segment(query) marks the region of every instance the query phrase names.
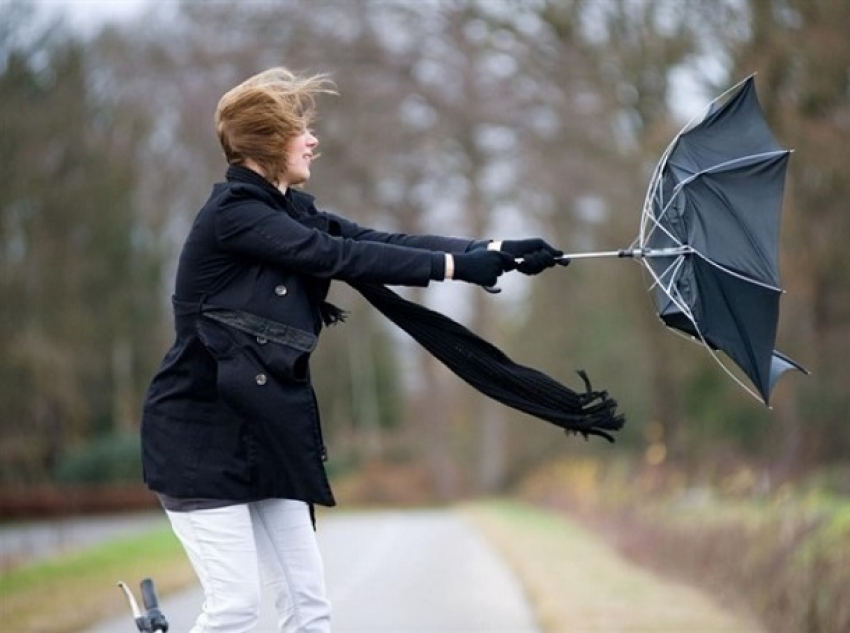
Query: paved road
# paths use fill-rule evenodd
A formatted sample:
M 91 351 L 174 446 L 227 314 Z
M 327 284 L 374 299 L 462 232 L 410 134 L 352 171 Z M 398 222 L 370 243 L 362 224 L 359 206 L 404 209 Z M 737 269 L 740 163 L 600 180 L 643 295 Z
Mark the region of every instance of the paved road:
M 318 532 L 326 570 L 328 590 L 333 607 L 333 633 L 531 633 L 539 630 L 519 584 L 505 564 L 473 527 L 452 510 L 418 510 L 407 511 L 347 513 L 335 510 L 320 518 Z M 162 608 L 171 625 L 170 632 L 181 633 L 188 631 L 199 610 L 203 598 L 197 588 L 163 601 Z M 132 621 L 126 619 L 102 623 L 88 633 L 113 633 L 132 630 Z M 275 632 L 273 608 L 267 598 L 257 633 Z

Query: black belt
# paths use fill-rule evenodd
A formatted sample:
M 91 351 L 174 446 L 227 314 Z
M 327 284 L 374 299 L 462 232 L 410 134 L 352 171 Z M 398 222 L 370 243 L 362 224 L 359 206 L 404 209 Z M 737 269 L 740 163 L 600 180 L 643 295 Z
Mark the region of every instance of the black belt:
M 224 308 L 204 303 L 192 303 L 173 299 L 174 308 L 176 316 L 185 316 L 191 314 L 200 314 L 208 318 L 227 325 L 251 335 L 263 338 L 305 352 L 314 352 L 319 338 L 315 334 L 275 321 L 246 312 Z

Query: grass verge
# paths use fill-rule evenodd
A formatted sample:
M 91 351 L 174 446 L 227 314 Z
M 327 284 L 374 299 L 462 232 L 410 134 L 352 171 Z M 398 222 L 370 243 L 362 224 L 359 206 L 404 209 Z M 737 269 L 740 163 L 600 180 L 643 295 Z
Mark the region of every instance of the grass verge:
M 169 527 L 142 535 L 113 541 L 76 553 L 4 572 L 0 578 L 0 620 L 3 630 L 33 633 L 54 633 L 83 630 L 95 622 L 126 611 L 129 631 L 134 626 L 129 608 L 116 583 L 122 579 L 137 591 L 139 580 L 149 576 L 154 577 L 159 592 L 164 595 L 193 581 L 193 573 L 179 543 Z
M 850 578 L 850 499 L 814 486 L 785 484 L 772 490 L 762 489 L 758 475 L 745 466 L 720 476 L 695 475 L 666 466 L 661 468 L 633 461 L 605 462 L 587 458 L 557 461 L 543 467 L 525 480 L 518 495 L 536 506 L 576 520 L 614 545 L 624 557 L 667 577 L 702 588 L 729 607 L 754 614 L 767 630 L 782 633 L 805 631 L 838 632 L 850 631 L 850 603 L 846 599 Z
M 602 538 L 560 515 L 538 509 L 530 505 L 511 501 L 495 501 L 465 505 L 465 513 L 509 563 L 522 583 L 543 631 L 555 633 L 566 631 L 722 631 L 739 633 L 763 630 L 754 620 L 720 607 L 705 594 L 679 582 L 669 581 L 625 560 Z

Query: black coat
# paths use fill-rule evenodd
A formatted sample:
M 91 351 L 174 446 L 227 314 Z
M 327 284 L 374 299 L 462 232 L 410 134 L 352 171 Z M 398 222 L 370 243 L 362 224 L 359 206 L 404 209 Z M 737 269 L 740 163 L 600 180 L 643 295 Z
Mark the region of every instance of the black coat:
M 389 284 L 423 286 L 439 274 L 442 252 L 464 252 L 476 243 L 465 239 L 385 233 L 365 228 L 339 216 L 315 210 L 312 196 L 291 189 L 284 195 L 257 174 L 243 167 L 230 167 L 226 182 L 216 184 L 208 201 L 197 216 L 180 256 L 174 298 L 176 339 L 151 384 L 146 397 L 142 423 L 143 468 L 145 481 L 152 490 L 177 498 L 203 498 L 245 501 L 277 497 L 333 506 L 334 500 L 324 469 L 325 454 L 317 405 L 308 362 L 323 324 L 322 311 L 330 280 L 371 281 Z

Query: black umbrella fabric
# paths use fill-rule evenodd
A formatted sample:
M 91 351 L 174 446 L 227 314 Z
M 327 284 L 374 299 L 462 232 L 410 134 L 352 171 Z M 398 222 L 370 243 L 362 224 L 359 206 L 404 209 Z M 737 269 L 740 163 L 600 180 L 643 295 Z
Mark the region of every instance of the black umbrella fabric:
M 615 257 L 637 259 L 651 275 L 655 306 L 662 321 L 669 327 L 702 343 L 732 379 L 765 405 L 780 375 L 792 369 L 808 373 L 802 366 L 774 349 L 779 311 L 780 286 L 778 264 L 779 227 L 787 162 L 791 152 L 779 145 L 766 122 L 756 94 L 755 77 L 750 76 L 710 103 L 696 123 L 689 123 L 668 146 L 658 162 L 649 183 L 641 215 L 639 235 L 628 249 L 563 254 L 563 260 Z M 717 354 L 720 350 L 738 366 L 753 388 L 737 377 Z
M 750 77 L 711 104 L 703 120 L 679 134 L 662 157 L 648 191 L 637 249 L 648 255 L 644 261 L 653 278 L 657 311 L 666 325 L 700 340 L 713 351 L 720 350 L 736 363 L 755 388 L 759 398 L 768 405 L 770 393 L 780 375 L 791 368 L 805 371 L 798 364 L 774 350 L 781 294 L 778 265 L 779 227 L 786 168 L 790 152 L 779 145 L 766 123 L 756 94 L 754 77 Z

